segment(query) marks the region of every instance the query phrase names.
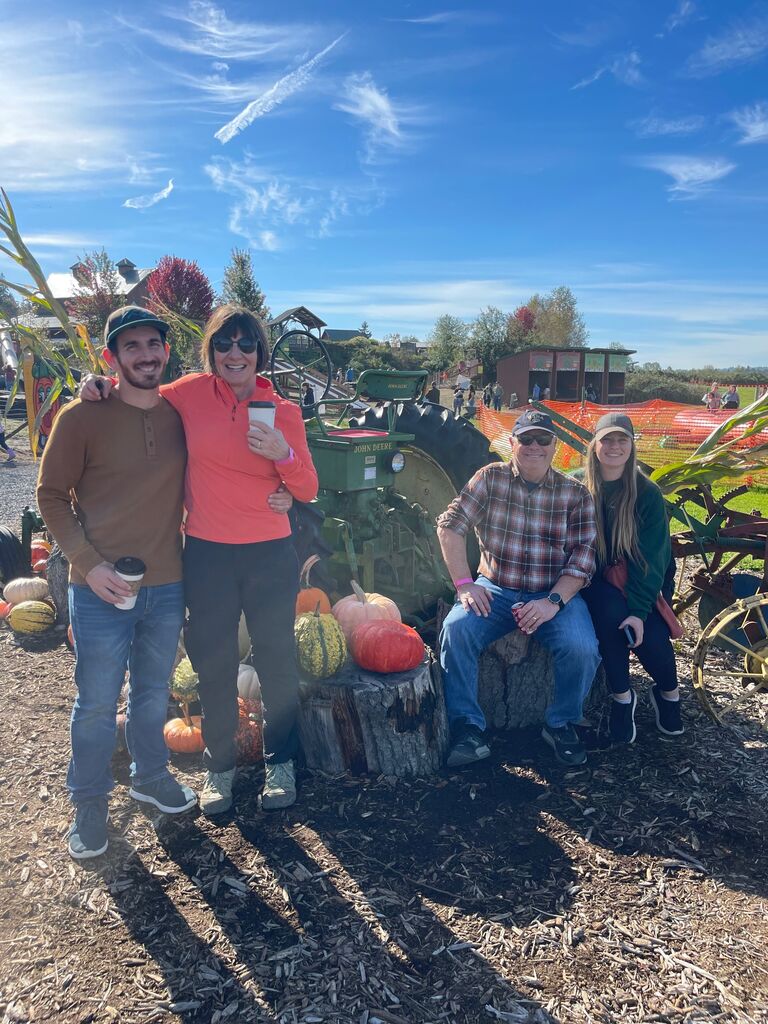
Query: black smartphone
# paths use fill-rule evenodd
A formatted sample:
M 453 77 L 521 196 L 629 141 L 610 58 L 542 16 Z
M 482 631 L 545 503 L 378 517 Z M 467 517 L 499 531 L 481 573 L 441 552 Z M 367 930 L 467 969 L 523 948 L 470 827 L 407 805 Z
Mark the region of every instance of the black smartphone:
M 627 641 L 629 647 L 634 647 L 636 642 L 636 638 L 633 630 L 631 626 L 627 625 L 623 626 L 623 631 L 626 637 Z

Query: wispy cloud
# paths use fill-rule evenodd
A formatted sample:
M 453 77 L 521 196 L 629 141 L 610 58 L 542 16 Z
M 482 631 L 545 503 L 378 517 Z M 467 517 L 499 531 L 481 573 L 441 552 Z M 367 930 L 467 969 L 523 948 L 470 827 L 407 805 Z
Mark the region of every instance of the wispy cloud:
M 141 210 L 149 208 L 166 199 L 172 193 L 174 186 L 174 182 L 171 178 L 166 187 L 152 194 L 126 199 L 122 205 L 128 208 Z
M 748 20 L 741 20 L 733 24 L 719 36 L 713 36 L 708 39 L 702 48 L 690 57 L 686 66 L 687 73 L 694 77 L 704 77 L 716 74 L 736 66 L 756 61 L 768 52 L 768 14 L 760 13 Z
M 63 249 L 68 250 L 84 248 L 98 244 L 94 238 L 80 235 L 54 232 L 43 234 L 37 234 L 33 233 L 25 236 L 25 241 L 29 246 L 50 249 Z
M 679 0 L 677 7 L 669 16 L 665 22 L 663 32 L 658 34 L 661 36 L 670 33 L 686 24 L 692 20 L 696 13 L 696 4 L 691 0 Z
M 617 22 L 615 16 L 608 16 L 595 21 L 589 22 L 576 29 L 551 31 L 552 35 L 562 43 L 568 46 L 583 48 L 590 48 L 600 45 L 613 35 L 617 27 Z
M 731 112 L 728 116 L 742 133 L 742 137 L 738 140 L 738 144 L 746 144 L 768 142 L 768 103 L 760 102 Z
M 572 86 L 573 90 L 583 88 L 592 84 L 607 74 L 613 75 L 616 80 L 623 84 L 631 86 L 638 86 L 644 83 L 644 78 L 640 70 L 641 59 L 637 51 L 630 51 L 617 57 L 608 64 L 601 66 L 591 75 Z
M 629 127 L 633 129 L 638 136 L 642 138 L 664 136 L 689 135 L 701 130 L 705 124 L 705 118 L 700 115 L 692 115 L 687 117 L 673 118 L 665 118 L 649 114 L 647 117 L 630 122 Z
M 150 25 L 119 14 L 116 19 L 120 24 L 164 47 L 185 53 L 227 61 L 263 59 L 267 58 L 284 60 L 307 42 L 311 32 L 299 23 L 271 25 L 252 21 L 231 21 L 221 8 L 208 0 L 192 0 L 185 10 L 165 10 L 165 17 L 178 23 L 171 29 L 164 29 L 154 18 Z
M 347 76 L 344 82 L 342 98 L 335 104 L 335 108 L 348 113 L 363 123 L 365 130 L 365 160 L 371 163 L 382 148 L 398 148 L 405 142 L 401 124 L 403 112 L 398 110 L 386 92 L 377 86 L 369 72 Z
M 258 118 L 268 113 L 306 85 L 310 79 L 315 68 L 326 55 L 343 39 L 344 33 L 308 61 L 276 82 L 265 92 L 246 106 L 242 111 L 215 133 L 215 137 L 223 144 L 227 143 L 237 134 L 242 131 Z
M 710 191 L 714 183 L 724 178 L 734 170 L 736 165 L 722 158 L 716 157 L 709 158 L 678 155 L 658 155 L 640 161 L 640 165 L 650 169 L 660 171 L 673 179 L 667 190 L 671 199 L 694 199 Z

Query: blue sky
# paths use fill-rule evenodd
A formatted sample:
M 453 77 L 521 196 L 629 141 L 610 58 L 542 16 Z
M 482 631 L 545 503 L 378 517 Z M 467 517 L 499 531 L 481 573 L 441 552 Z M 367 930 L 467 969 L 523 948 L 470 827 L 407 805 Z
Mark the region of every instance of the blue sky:
M 479 3 L 475 6 L 397 2 L 251 3 L 202 0 L 103 5 L 74 1 L 28 5 L 0 0 L 0 178 L 46 271 L 64 270 L 84 251 L 104 246 L 111 255 L 148 267 L 166 252 L 197 260 L 218 287 L 232 245 L 251 246 L 256 273 L 274 311 L 303 302 L 334 327 L 357 327 L 365 318 L 378 338 L 393 330 L 425 337 L 438 314 L 451 313 L 469 321 L 487 304 L 510 311 L 534 293 L 567 283 L 576 294 L 595 346 L 618 341 L 638 350 L 638 358 L 675 365 L 768 363 L 768 176 L 768 2 L 693 0 Z

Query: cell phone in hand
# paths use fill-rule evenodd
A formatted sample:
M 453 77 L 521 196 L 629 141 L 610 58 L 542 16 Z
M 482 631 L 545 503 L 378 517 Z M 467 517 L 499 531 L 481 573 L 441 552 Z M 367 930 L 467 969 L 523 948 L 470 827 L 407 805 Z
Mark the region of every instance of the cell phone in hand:
M 623 627 L 623 631 L 626 637 L 627 641 L 629 647 L 634 647 L 636 643 L 636 639 L 634 631 L 630 625 L 626 625 Z

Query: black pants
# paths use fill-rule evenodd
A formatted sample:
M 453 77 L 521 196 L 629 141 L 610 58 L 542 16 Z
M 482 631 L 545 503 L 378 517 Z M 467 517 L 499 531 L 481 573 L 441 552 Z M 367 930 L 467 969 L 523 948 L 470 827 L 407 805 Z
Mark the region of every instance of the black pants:
M 297 743 L 298 676 L 293 628 L 298 584 L 298 564 L 290 538 L 250 544 L 223 544 L 187 537 L 184 550 L 184 592 L 189 616 L 185 634 L 186 649 L 199 679 L 199 691 L 203 714 L 204 762 L 207 769 L 218 773 L 235 767 L 236 755 L 234 739 L 238 724 L 237 687 L 238 664 L 238 622 L 243 611 L 253 645 L 253 663 L 260 679 L 264 716 L 264 756 L 275 763 L 284 763 L 296 755 Z
M 620 590 L 608 583 L 601 577 L 595 576 L 589 586 L 580 592 L 587 604 L 592 618 L 609 687 L 612 693 L 622 693 L 630 688 L 629 673 L 629 660 L 630 652 L 624 632 L 617 627 L 629 614 L 626 599 Z M 643 643 L 633 650 L 644 669 L 662 691 L 671 691 L 678 685 L 675 658 L 668 628 L 654 607 L 645 621 Z

